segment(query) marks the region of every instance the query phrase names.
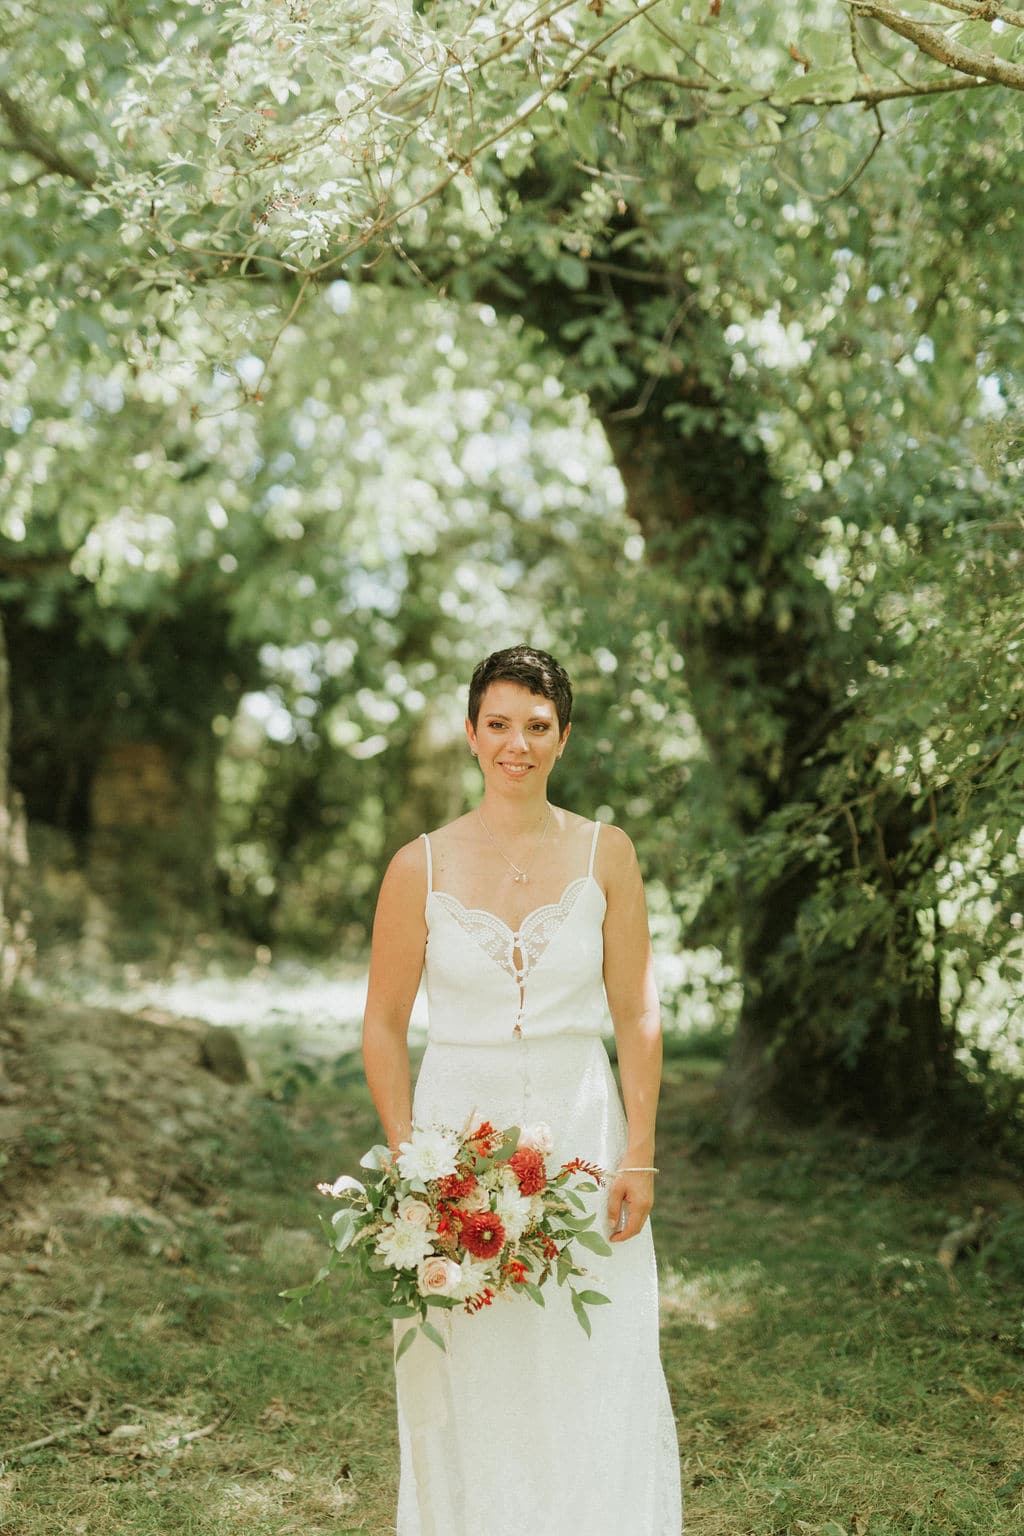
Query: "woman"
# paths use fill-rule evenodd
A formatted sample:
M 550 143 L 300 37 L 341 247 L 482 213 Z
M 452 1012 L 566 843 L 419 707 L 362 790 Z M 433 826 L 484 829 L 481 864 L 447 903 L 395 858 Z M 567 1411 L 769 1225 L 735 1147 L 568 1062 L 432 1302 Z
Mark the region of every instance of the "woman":
M 470 1316 L 454 1310 L 445 1354 L 418 1340 L 396 1367 L 401 1457 L 397 1536 L 680 1536 L 681 1512 L 676 1434 L 658 1350 L 657 1276 L 649 1224 L 655 1177 L 655 1117 L 661 1070 L 661 1034 L 643 887 L 632 844 L 624 833 L 549 804 L 548 779 L 569 742 L 572 692 L 566 672 L 545 652 L 520 645 L 491 655 L 476 668 L 470 686 L 466 737 L 483 775 L 484 795 L 477 809 L 399 849 L 384 876 L 375 921 L 363 1044 L 367 1079 L 392 1150 L 409 1136 L 412 1122 L 462 1127 L 473 1114 L 496 1125 L 550 1125 L 554 1165 L 578 1156 L 609 1170 L 599 1215 L 613 1246 L 610 1257 L 586 1257 L 593 1284 L 612 1304 L 591 1309 L 593 1336 L 588 1340 L 573 1315 L 566 1289 L 547 1284 L 543 1309 L 517 1297 Z M 430 1021 L 428 1043 L 412 1100 L 407 1042 L 409 1013 L 425 966 Z M 604 1046 L 605 998 L 614 1024 L 622 1087 L 620 1101 Z

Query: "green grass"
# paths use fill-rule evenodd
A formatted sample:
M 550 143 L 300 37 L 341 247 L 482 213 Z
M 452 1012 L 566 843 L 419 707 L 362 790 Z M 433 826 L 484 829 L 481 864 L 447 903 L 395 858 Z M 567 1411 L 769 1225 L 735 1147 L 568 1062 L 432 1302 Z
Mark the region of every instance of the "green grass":
M 1013 1182 L 995 1172 L 939 1173 L 912 1147 L 883 1147 L 830 1131 L 732 1143 L 717 1123 L 708 1064 L 680 1057 L 667 1063 L 656 1232 L 663 1275 L 663 1352 L 679 1423 L 688 1533 L 707 1536 L 1017 1536 L 1024 1513 L 1024 1227 Z M 354 1293 L 340 1294 L 286 1327 L 276 1291 L 307 1278 L 318 1263 L 313 1182 L 351 1167 L 377 1133 L 373 1113 L 352 1060 L 317 1075 L 284 1073 L 277 1102 L 256 1100 L 248 1136 L 198 1153 L 184 1183 L 113 1197 L 96 1181 L 41 1166 L 32 1215 L 6 1230 L 0 1292 L 0 1452 L 89 1420 L 80 1431 L 10 1459 L 0 1473 L 0 1536 L 168 1536 L 341 1536 L 392 1532 L 397 1464 L 389 1338 Z M 955 1288 L 933 1257 L 943 1232 L 979 1202 L 1007 1212 L 990 1249 L 960 1261 Z M 209 1433 L 175 1445 L 174 1437 L 212 1426 Z

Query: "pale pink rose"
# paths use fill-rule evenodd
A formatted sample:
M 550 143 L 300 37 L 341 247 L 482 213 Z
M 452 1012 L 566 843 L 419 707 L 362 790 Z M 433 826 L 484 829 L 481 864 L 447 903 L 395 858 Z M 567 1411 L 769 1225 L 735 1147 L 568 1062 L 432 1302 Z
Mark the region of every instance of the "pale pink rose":
M 458 1262 L 439 1256 L 432 1256 L 425 1259 L 418 1265 L 417 1276 L 417 1286 L 421 1295 L 451 1295 L 462 1279 L 462 1268 Z
M 457 1209 L 470 1213 L 487 1212 L 490 1208 L 490 1195 L 487 1189 L 481 1184 L 477 1184 L 469 1193 L 457 1202 Z
M 396 1211 L 396 1219 L 400 1222 L 421 1230 L 425 1230 L 430 1222 L 431 1213 L 429 1205 L 423 1201 L 411 1195 L 406 1195 L 399 1200 Z
M 554 1148 L 553 1135 L 550 1126 L 546 1123 L 542 1122 L 531 1126 L 522 1127 L 518 1143 L 519 1147 L 532 1148 L 545 1157 L 551 1154 Z

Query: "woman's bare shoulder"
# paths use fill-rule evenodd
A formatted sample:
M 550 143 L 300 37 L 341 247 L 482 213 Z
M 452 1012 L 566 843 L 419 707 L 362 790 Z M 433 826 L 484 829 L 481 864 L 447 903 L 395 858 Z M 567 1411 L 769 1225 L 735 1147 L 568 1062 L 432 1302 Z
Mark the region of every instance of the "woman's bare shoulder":
M 392 887 L 403 887 L 424 879 L 427 865 L 427 851 L 422 837 L 417 837 L 398 848 L 389 862 L 384 879 Z
M 637 868 L 637 858 L 633 842 L 625 830 L 613 823 L 603 823 L 598 838 L 595 865 L 604 883 L 632 876 Z
M 464 842 L 475 832 L 475 816 L 470 812 L 430 830 L 428 834 L 432 848 L 451 846 Z M 416 840 L 422 848 L 422 838 Z

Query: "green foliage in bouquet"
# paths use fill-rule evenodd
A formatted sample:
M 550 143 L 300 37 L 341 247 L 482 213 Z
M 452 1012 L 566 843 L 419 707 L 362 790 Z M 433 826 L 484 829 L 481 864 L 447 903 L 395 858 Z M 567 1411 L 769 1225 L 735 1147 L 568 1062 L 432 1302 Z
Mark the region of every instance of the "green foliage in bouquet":
M 596 1211 L 588 1209 L 585 1196 L 598 1194 L 603 1170 L 578 1158 L 549 1170 L 552 1139 L 547 1125 L 499 1130 L 486 1121 L 458 1132 L 447 1128 L 416 1128 L 395 1155 L 385 1146 L 374 1146 L 360 1161 L 372 1174 L 365 1184 L 347 1174 L 317 1189 L 340 1203 L 329 1219 L 320 1217 L 331 1251 L 312 1281 L 280 1293 L 289 1303 L 289 1316 L 342 1264 L 357 1263 L 367 1287 L 393 1322 L 419 1321 L 400 1333 L 395 1359 L 405 1354 L 420 1333 L 443 1350 L 446 1341 L 429 1314 L 461 1308 L 471 1315 L 519 1291 L 540 1307 L 546 1304 L 542 1287 L 552 1277 L 569 1291 L 575 1317 L 589 1337 L 592 1329 L 588 1309 L 610 1301 L 601 1291 L 572 1285 L 572 1278 L 587 1276 L 576 1247 L 605 1258 L 612 1252 L 608 1241 L 595 1229 Z

